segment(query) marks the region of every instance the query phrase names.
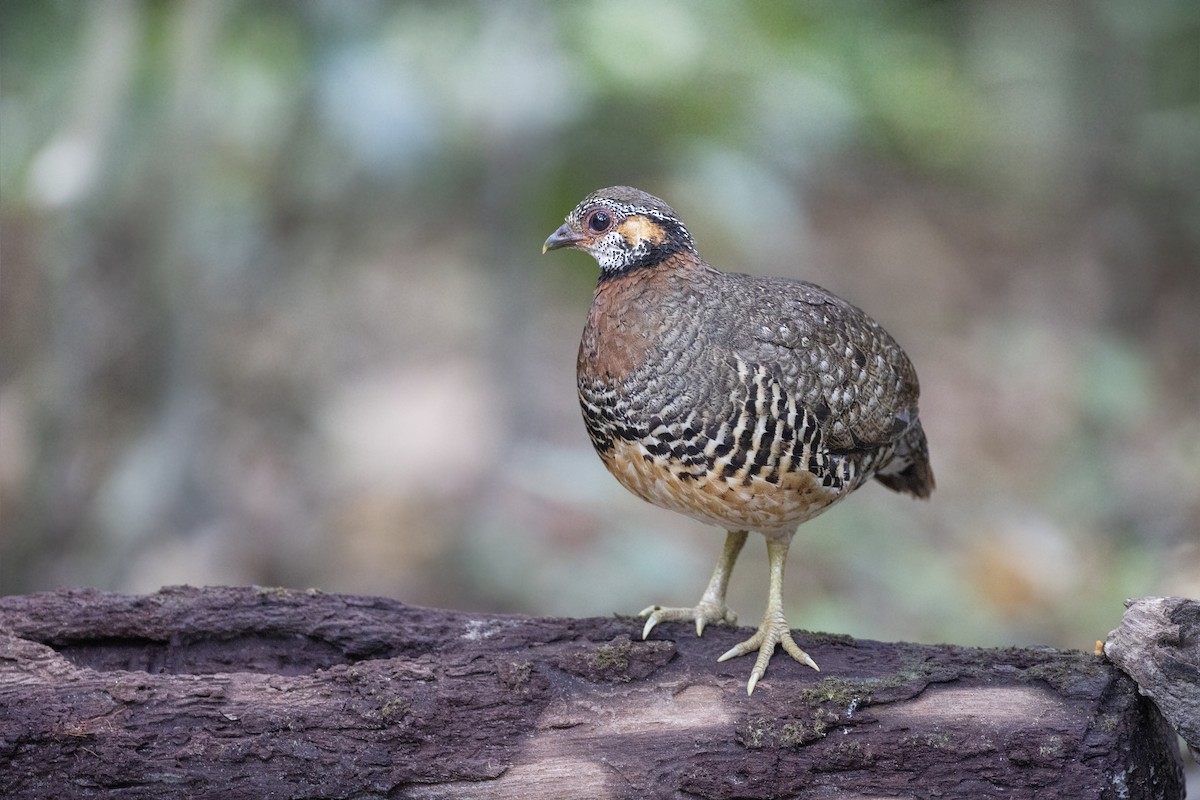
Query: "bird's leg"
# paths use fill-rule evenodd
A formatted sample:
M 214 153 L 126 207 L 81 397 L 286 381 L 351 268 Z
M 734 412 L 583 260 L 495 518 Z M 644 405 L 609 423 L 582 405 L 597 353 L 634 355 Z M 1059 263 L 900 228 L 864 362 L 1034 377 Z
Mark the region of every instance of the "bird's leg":
M 757 651 L 758 655 L 747 686 L 747 693 L 751 695 L 757 683 L 763 676 L 778 643 L 797 661 L 819 671 L 819 667 L 792 639 L 786 618 L 783 612 L 782 592 L 784 568 L 792 534 L 766 537 L 770 573 L 768 603 L 763 619 L 755 634 L 749 639 L 737 645 L 721 656 L 718 662 Z
M 640 612 L 640 616 L 647 618 L 643 631 L 644 640 L 657 624 L 664 621 L 686 622 L 694 620 L 697 634 L 701 636 L 708 623 L 721 623 L 736 624 L 736 614 L 727 607 L 725 599 L 728 584 L 736 560 L 747 539 L 747 531 L 728 531 L 723 550 L 707 586 L 698 604 L 693 608 L 670 608 L 653 605 Z

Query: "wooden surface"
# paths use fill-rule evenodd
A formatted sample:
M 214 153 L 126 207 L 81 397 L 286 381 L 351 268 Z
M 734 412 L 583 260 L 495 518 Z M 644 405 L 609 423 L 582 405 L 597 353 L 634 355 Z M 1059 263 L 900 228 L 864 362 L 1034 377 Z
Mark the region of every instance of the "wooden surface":
M 1195 753 L 1200 753 L 1200 601 L 1174 597 L 1149 597 L 1129 601 L 1120 626 L 1109 635 L 1104 648 L 1107 656 L 1135 680 L 1141 692 L 1153 700 L 1164 716 Z
M 825 798 L 870 797 L 1173 798 L 1182 796 L 1174 736 L 1128 677 L 1103 658 L 1077 652 L 890 644 L 797 632 L 797 639 L 823 668 L 820 674 L 778 656 L 752 698 L 744 694 L 751 661 L 715 659 L 749 632 L 713 626 L 699 639 L 687 625 L 661 625 L 647 643 L 640 640 L 640 621 L 628 619 L 541 619 L 425 609 L 383 599 L 251 588 L 169 588 L 153 595 L 133 597 L 80 590 L 0 598 L 0 796 L 8 798 Z

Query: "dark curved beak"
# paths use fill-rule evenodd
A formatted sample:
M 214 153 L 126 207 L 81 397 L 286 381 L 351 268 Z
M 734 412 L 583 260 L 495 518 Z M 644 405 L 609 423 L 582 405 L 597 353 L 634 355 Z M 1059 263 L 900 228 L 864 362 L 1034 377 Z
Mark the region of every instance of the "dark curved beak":
M 568 225 L 565 223 L 545 240 L 542 252 L 544 254 L 549 251 L 566 247 L 571 247 L 579 243 L 584 237 L 576 232 L 572 231 Z

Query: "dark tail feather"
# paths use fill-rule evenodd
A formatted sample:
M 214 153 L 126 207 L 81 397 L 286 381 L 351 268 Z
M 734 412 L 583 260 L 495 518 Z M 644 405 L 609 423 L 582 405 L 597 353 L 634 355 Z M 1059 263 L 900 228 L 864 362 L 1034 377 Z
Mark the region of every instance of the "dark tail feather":
M 926 438 L 919 420 L 904 436 L 898 444 L 895 455 L 882 471 L 876 473 L 875 478 L 889 488 L 897 492 L 908 493 L 918 498 L 928 498 L 936 485 L 930 462 Z

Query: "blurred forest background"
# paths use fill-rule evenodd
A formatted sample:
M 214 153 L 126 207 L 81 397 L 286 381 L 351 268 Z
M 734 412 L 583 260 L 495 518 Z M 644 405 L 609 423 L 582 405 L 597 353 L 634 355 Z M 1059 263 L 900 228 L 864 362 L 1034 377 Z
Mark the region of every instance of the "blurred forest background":
M 707 259 L 723 269 L 812 279 L 869 311 L 902 342 L 919 370 L 938 491 L 924 504 L 872 485 L 796 534 L 785 591 L 793 626 L 885 639 L 1090 647 L 1118 622 L 1126 596 L 1200 593 L 1200 4 L 1192 0 L 1027 0 L 984 2 L 508 2 L 4 0 L 0 31 L 0 594 L 83 584 L 137 593 L 168 584 L 264 584 L 385 595 L 424 605 L 562 616 L 635 612 L 650 603 L 694 604 L 722 545 L 721 532 L 644 504 L 618 486 L 591 451 L 574 397 L 574 355 L 598 269 L 584 254 L 539 255 L 542 241 L 589 190 L 627 182 L 663 197 L 683 215 Z M 756 536 L 733 577 L 730 604 L 753 624 L 765 601 L 766 553 Z

